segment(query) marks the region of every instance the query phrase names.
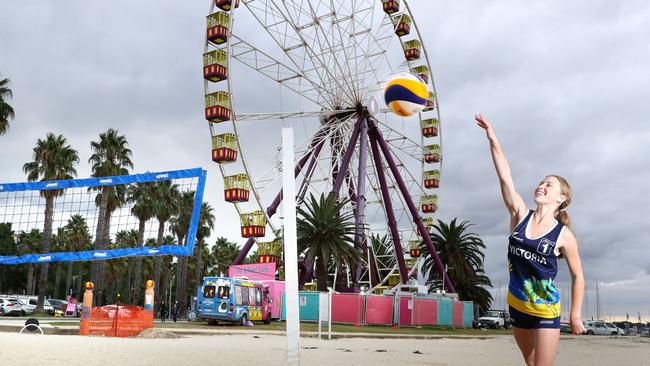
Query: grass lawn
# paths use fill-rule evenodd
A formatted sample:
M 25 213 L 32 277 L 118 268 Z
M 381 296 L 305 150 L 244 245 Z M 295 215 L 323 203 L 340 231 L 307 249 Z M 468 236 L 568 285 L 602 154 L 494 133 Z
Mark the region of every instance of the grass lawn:
M 332 324 L 332 332 L 351 333 L 395 334 L 445 335 L 482 335 L 511 334 L 511 330 L 484 330 L 444 327 L 402 327 L 394 329 L 389 326 L 357 326 L 345 324 Z M 241 330 L 245 327 L 225 323 L 214 326 L 209 325 L 204 322 L 184 322 L 174 323 L 169 321 L 164 323 L 157 322 L 153 325 L 157 328 L 172 329 L 203 329 L 226 330 Z M 258 330 L 281 331 L 287 330 L 284 322 L 274 322 L 270 324 L 253 323 L 255 324 L 253 329 Z M 318 328 L 316 323 L 301 323 L 301 331 L 306 332 L 317 332 Z
M 395 334 L 412 335 L 450 335 L 477 336 L 492 335 L 511 334 L 511 330 L 495 329 L 480 330 L 469 328 L 433 327 L 408 327 L 392 328 L 389 326 L 381 326 L 377 325 L 367 326 L 357 326 L 346 324 L 332 324 L 332 332 L 349 333 Z M 155 328 L 168 329 L 182 329 L 225 330 L 244 330 L 248 328 L 228 323 L 221 323 L 217 325 L 209 325 L 205 322 L 179 322 L 175 323 L 170 321 L 163 323 L 157 321 L 153 324 Z M 281 332 L 286 330 L 285 322 L 273 322 L 269 325 L 255 322 L 252 330 L 260 330 L 277 331 Z M 317 332 L 317 324 L 305 322 L 301 324 L 301 332 Z M 78 326 L 78 322 L 62 322 L 53 323 L 54 326 Z

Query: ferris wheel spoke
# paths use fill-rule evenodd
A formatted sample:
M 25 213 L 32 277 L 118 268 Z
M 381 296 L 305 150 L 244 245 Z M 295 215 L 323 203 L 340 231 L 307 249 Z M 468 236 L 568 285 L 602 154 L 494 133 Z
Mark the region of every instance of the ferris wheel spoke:
M 327 79 L 323 77 L 322 73 L 317 64 L 313 63 L 311 59 L 305 50 L 306 42 L 296 30 L 295 26 L 287 17 L 280 6 L 274 0 L 241 0 L 248 9 L 256 20 L 269 35 L 280 49 L 298 70 L 309 79 L 318 80 L 318 91 L 330 107 L 336 107 L 335 101 L 337 96 L 327 88 Z
M 352 109 L 336 110 L 327 109 L 327 110 L 316 111 L 310 112 L 289 112 L 267 113 L 257 113 L 237 114 L 236 117 L 237 122 L 257 120 L 273 120 L 284 119 L 303 118 L 322 117 L 326 117 L 330 116 L 334 114 L 350 112 L 354 112 L 356 110 Z
M 313 27 L 301 27 L 299 15 L 304 12 L 302 4 L 298 4 L 294 1 L 288 0 L 283 0 L 282 5 L 289 15 L 286 19 L 295 31 L 301 40 L 303 49 L 298 51 L 303 55 L 306 55 L 311 58 L 314 65 L 319 68 L 319 71 L 325 80 L 325 85 L 336 90 L 335 95 L 336 100 L 334 104 L 338 105 L 346 101 L 342 97 L 348 98 L 347 102 L 350 103 L 354 101 L 354 96 L 346 85 L 341 82 L 328 66 L 323 58 L 323 53 L 327 52 L 322 45 L 322 42 L 319 37 L 315 37 L 307 31 Z M 299 11 L 294 11 L 295 18 L 291 16 L 290 5 L 294 9 Z M 318 20 L 313 18 L 311 14 L 313 21 L 318 22 Z M 325 2 L 319 1 L 320 6 Z M 328 9 L 329 13 L 334 9 Z M 323 9 L 327 6 L 323 4 Z
M 319 96 L 323 93 L 322 88 L 314 81 L 308 77 L 302 71 L 298 71 L 294 68 L 286 65 L 237 36 L 233 34 L 230 41 L 231 53 L 231 57 L 252 69 L 273 80 L 313 102 L 324 107 L 328 106 L 324 100 L 319 100 Z

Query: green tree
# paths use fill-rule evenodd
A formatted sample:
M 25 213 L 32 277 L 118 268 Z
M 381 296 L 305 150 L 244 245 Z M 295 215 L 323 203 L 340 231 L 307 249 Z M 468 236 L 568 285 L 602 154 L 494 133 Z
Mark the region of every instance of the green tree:
M 65 227 L 66 250 L 72 252 L 88 249 L 92 239 L 88 226 L 84 217 L 79 214 L 74 214 L 69 218 Z M 65 290 L 68 291 L 72 289 L 72 275 L 75 265 L 75 261 L 69 261 L 67 265 Z
M 45 181 L 69 179 L 74 178 L 77 174 L 75 166 L 79 161 L 78 153 L 70 146 L 63 135 L 56 136 L 49 132 L 44 140 L 39 138 L 33 150 L 33 161 L 27 163 L 23 165 L 23 170 L 27 175 L 28 181 Z M 43 238 L 43 244 L 41 248 L 43 253 L 49 252 L 52 241 L 52 230 L 54 207 L 55 199 L 64 194 L 64 190 L 60 189 L 40 190 L 41 196 L 45 198 L 45 204 Z M 41 269 L 39 279 L 37 310 L 42 312 L 47 286 L 49 263 L 46 262 L 41 264 Z
M 21 280 L 23 277 L 23 266 L 0 266 L 0 293 L 7 293 L 18 292 L 19 289 L 24 288 L 24 284 Z M 0 256 L 15 256 L 19 255 L 18 245 L 15 240 L 11 223 L 0 223 Z
M 392 240 L 388 235 L 381 236 L 373 234 L 370 238 L 370 242 L 372 250 L 371 264 L 377 276 L 376 280 L 380 281 L 387 277 L 395 266 L 397 262 L 394 252 L 394 248 Z M 373 284 L 377 284 L 374 281 Z
M 471 225 L 467 220 L 458 224 L 457 219 L 453 219 L 448 225 L 439 219 L 434 227 L 434 231 L 430 236 L 432 243 L 439 253 L 441 261 L 446 264 L 447 274 L 454 285 L 460 299 L 466 301 L 472 301 L 480 307 L 481 312 L 489 310 L 492 300 L 492 296 L 486 288 L 492 286 L 491 282 L 484 272 L 483 266 L 485 245 L 478 235 L 467 231 Z M 420 245 L 421 254 L 425 257 L 423 268 L 424 273 L 429 273 L 428 283 L 431 290 L 439 290 L 443 289 L 442 276 L 435 269 L 431 256 L 423 241 Z
M 135 246 L 140 247 L 144 246 L 145 223 L 154 216 L 153 194 L 154 186 L 151 182 L 130 185 L 127 190 L 127 201 L 133 203 L 131 212 L 138 220 L 139 224 L 137 234 L 137 241 Z M 129 259 L 129 277 L 127 285 L 128 289 L 133 289 L 124 294 L 126 295 L 125 302 L 130 303 L 134 298 L 136 302 L 140 297 L 142 289 L 144 285 L 144 281 L 142 281 L 142 267 L 143 259 L 141 256 Z
M 12 91 L 9 87 L 10 80 L 6 78 L 0 80 L 0 135 L 5 134 L 9 127 L 9 120 L 14 119 L 15 115 L 14 110 L 11 105 L 10 106 L 5 100 L 12 97 Z
M 170 229 L 176 236 L 179 245 L 187 245 L 187 240 L 186 236 L 189 229 L 195 197 L 195 191 L 186 191 L 181 193 L 178 199 L 178 210 L 175 216 L 170 219 Z M 176 299 L 179 303 L 179 309 L 186 309 L 188 296 L 187 282 L 188 264 L 189 259 L 186 255 L 180 258 L 176 267 Z
M 154 187 L 153 208 L 155 217 L 159 223 L 158 227 L 157 246 L 161 246 L 164 242 L 165 225 L 178 210 L 180 193 L 177 185 L 168 180 L 155 182 Z M 157 256 L 155 260 L 155 267 L 154 280 L 158 285 L 159 281 L 161 285 L 154 288 L 156 299 L 159 294 L 166 294 L 168 270 L 170 266 L 171 257 L 167 256 Z
M 347 265 L 352 271 L 361 260 L 362 256 L 360 252 L 354 245 L 355 226 L 352 212 L 342 212 L 348 200 L 337 201 L 333 195 L 325 197 L 322 193 L 318 201 L 312 194 L 306 205 L 298 208 L 297 232 L 299 253 L 304 253 L 305 261 L 315 264 L 317 281 L 317 287 L 319 291 L 326 291 L 328 286 L 328 268 Z
M 43 234 L 41 230 L 35 228 L 28 232 L 22 232 L 19 236 L 19 245 L 18 247 L 20 255 L 37 253 L 43 241 Z M 35 272 L 37 268 L 35 263 L 29 263 L 26 280 L 26 294 L 33 295 L 36 290 L 35 276 Z
M 201 211 L 197 233 L 195 249 L 196 262 L 195 265 L 195 279 L 193 289 L 200 285 L 205 272 L 204 271 L 204 266 L 203 262 L 204 256 L 204 251 L 206 251 L 205 244 L 205 239 L 210 236 L 211 232 L 214 228 L 215 217 L 212 208 L 208 202 L 202 202 Z
M 125 175 L 129 173 L 128 169 L 134 167 L 131 160 L 132 152 L 128 147 L 128 142 L 125 136 L 119 134 L 117 130 L 111 128 L 103 133 L 99 133 L 99 141 L 91 141 L 91 146 L 92 154 L 88 161 L 91 165 L 92 177 L 103 177 L 110 176 Z M 111 207 L 109 204 L 113 197 L 114 207 L 117 207 L 120 195 L 120 192 L 116 192 L 115 186 L 104 186 L 100 188 L 99 217 L 97 221 L 97 228 L 95 240 L 95 248 L 99 250 L 106 249 L 110 242 L 110 219 Z M 92 266 L 91 277 L 96 287 L 96 297 L 93 298 L 101 304 L 103 296 L 104 261 L 95 261 Z
M 227 274 L 228 268 L 238 254 L 240 250 L 239 246 L 236 243 L 230 242 L 224 237 L 219 237 L 211 249 L 212 265 L 208 273 L 209 276 L 220 276 L 221 273 Z

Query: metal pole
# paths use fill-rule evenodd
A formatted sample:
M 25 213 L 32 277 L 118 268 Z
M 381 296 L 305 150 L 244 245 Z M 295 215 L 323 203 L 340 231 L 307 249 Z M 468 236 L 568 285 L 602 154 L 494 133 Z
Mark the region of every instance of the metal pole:
M 424 240 L 436 267 L 440 274 L 442 274 L 444 270 L 443 264 L 438 255 L 436 250 L 420 217 L 417 209 L 403 180 L 386 142 L 382 137 L 381 133 L 372 120 L 368 120 L 371 136 L 378 142 L 388 165 L 407 205 L 414 221 L 417 226 L 420 233 Z M 447 289 L 448 292 L 454 293 L 455 291 L 450 279 L 447 276 L 444 281 L 444 285 Z
M 403 249 L 401 243 L 391 200 L 380 154 L 376 139 L 373 134 L 369 134 L 374 163 L 382 194 L 382 198 L 388 221 L 388 225 L 392 236 L 395 255 L 399 268 L 401 280 L 404 285 L 408 281 L 408 272 L 405 265 Z
M 283 205 L 284 252 L 285 258 L 286 300 L 286 315 L 287 319 L 286 323 L 287 337 L 287 365 L 296 366 L 300 365 L 300 333 L 298 291 L 297 246 L 296 210 L 295 197 L 295 177 L 289 173 L 294 160 L 293 128 L 282 128 L 282 142 L 283 190 L 287 193 Z

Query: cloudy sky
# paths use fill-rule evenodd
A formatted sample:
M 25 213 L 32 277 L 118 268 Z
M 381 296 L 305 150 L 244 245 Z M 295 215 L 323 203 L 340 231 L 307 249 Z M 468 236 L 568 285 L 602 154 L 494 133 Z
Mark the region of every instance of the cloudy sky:
M 532 191 L 545 174 L 561 174 L 573 185 L 574 199 L 569 210 L 579 242 L 588 286 L 585 317 L 595 316 L 595 284 L 599 282 L 601 315 L 641 317 L 650 321 L 650 247 L 648 241 L 650 199 L 646 191 L 650 175 L 650 127 L 646 107 L 650 101 L 650 1 L 539 1 L 411 1 L 436 81 L 443 125 L 445 170 L 440 195 L 440 218 L 470 220 L 487 245 L 486 270 L 496 287 L 507 285 L 506 254 L 507 214 L 503 206 L 484 134 L 472 121 L 473 113 L 482 112 L 491 120 L 509 158 L 517 188 L 532 208 Z M 50 132 L 64 135 L 81 156 L 80 177 L 88 176 L 89 141 L 111 126 L 126 134 L 134 154 L 135 172 L 201 167 L 208 169 L 207 199 L 215 208 L 218 224 L 213 237 L 224 236 L 241 243 L 234 209 L 221 201 L 222 182 L 217 167 L 209 161 L 209 136 L 203 116 L 203 85 L 200 73 L 205 21 L 210 1 L 122 1 L 10 1 L 4 1 L 0 13 L 0 76 L 11 78 L 16 116 L 8 133 L 0 138 L 0 182 L 24 181 L 21 166 L 30 159 L 35 140 Z M 239 105 L 244 110 L 276 105 L 274 90 L 239 79 Z M 564 261 L 558 279 L 567 299 L 571 283 Z M 251 142 L 266 139 L 266 134 L 248 131 Z M 498 304 L 504 304 L 504 290 L 495 293 Z M 255 39 L 255 28 L 244 27 L 246 35 Z M 277 133 L 279 125 L 267 125 Z

